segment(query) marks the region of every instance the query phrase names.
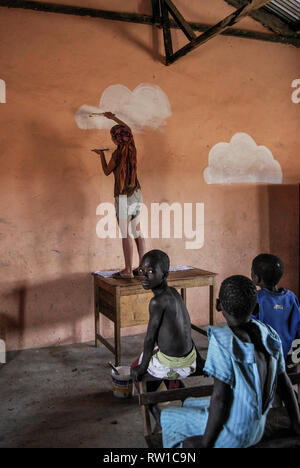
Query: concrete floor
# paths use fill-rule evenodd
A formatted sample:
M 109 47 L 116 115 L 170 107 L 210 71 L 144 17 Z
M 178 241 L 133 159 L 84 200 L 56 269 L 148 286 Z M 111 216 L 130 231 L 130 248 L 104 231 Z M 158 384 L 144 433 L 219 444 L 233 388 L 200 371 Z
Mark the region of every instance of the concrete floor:
M 113 354 L 104 347 L 94 348 L 94 342 L 64 346 L 11 352 L 7 353 L 7 364 L 0 366 L 0 448 L 113 448 L 146 448 L 143 432 L 143 424 L 137 396 L 127 400 L 119 399 L 113 396 L 110 369 L 106 363 L 113 360 Z M 135 360 L 143 346 L 144 334 L 122 338 L 122 365 L 128 365 Z M 205 337 L 193 332 L 193 338 L 204 358 L 208 342 Z M 201 378 L 204 384 L 209 384 L 208 379 Z

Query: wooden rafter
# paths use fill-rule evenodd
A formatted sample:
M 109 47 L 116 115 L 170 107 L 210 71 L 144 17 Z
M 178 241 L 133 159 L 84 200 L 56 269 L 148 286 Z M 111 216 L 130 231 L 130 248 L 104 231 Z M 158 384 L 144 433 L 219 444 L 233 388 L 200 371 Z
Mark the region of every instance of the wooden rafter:
M 161 6 L 162 24 L 163 30 L 164 40 L 166 59 L 166 64 L 168 64 L 171 59 L 173 55 L 173 47 L 171 34 L 169 17 L 168 10 L 166 7 L 165 2 L 161 0 Z
M 220 34 L 230 27 L 236 24 L 251 13 L 253 11 L 260 8 L 271 0 L 249 0 L 246 4 L 228 16 L 220 22 L 196 38 L 192 39 L 189 43 L 170 56 L 167 56 L 166 61 L 166 65 L 173 63 L 180 58 L 186 55 L 190 52 L 208 41 L 214 37 Z M 172 4 L 171 0 L 161 0 L 162 5 L 167 2 Z
M 159 26 L 161 22 L 161 15 L 160 4 L 159 0 L 151 0 L 152 5 L 153 19 L 153 24 Z
M 171 0 L 162 0 L 164 4 L 164 6 L 169 12 L 173 17 L 178 26 L 184 33 L 189 40 L 193 40 L 197 37 L 192 28 L 189 24 L 184 18 L 178 10 Z
M 168 21 L 163 26 L 163 17 L 161 9 L 161 4 L 162 0 L 151 0 L 152 7 L 153 11 L 152 15 L 145 15 L 134 13 L 125 13 L 81 7 L 36 1 L 22 0 L 0 0 L 0 7 L 19 8 L 44 12 L 101 18 L 107 20 L 122 21 L 154 26 L 165 29 L 164 34 L 169 44 L 168 49 L 167 59 L 174 55 L 171 49 L 171 29 L 182 29 L 185 34 L 187 33 L 192 37 L 192 31 L 204 32 L 206 35 L 215 27 L 205 24 L 197 22 L 187 22 L 179 12 L 173 3 L 169 0 L 165 2 L 165 14 L 168 16 Z M 277 29 L 276 34 L 272 34 L 250 31 L 228 27 L 217 34 L 271 42 L 289 44 L 300 47 L 300 36 L 293 32 L 293 34 L 285 34 Z M 246 0 L 225 0 L 231 4 L 244 4 Z M 256 10 L 249 14 L 253 17 L 256 14 L 260 14 L 263 10 Z M 173 17 L 169 18 L 169 13 Z M 202 38 L 203 34 L 198 38 Z
M 297 32 L 293 28 L 293 27 L 282 20 L 279 17 L 268 10 L 260 9 L 261 10 L 256 10 L 250 13 L 251 18 L 261 23 L 265 27 L 271 31 L 283 36 L 297 37 Z M 239 8 L 243 4 L 243 0 L 225 0 L 227 4 L 236 7 L 234 8 Z

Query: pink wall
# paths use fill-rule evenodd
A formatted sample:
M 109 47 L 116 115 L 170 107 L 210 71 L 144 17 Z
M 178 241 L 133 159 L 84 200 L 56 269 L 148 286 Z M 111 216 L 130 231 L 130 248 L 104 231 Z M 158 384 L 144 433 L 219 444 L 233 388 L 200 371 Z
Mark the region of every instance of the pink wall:
M 135 136 L 139 159 L 139 173 L 145 202 L 205 202 L 205 244 L 201 250 L 185 250 L 185 240 L 149 239 L 148 247 L 167 251 L 173 264 L 190 264 L 219 273 L 218 283 L 228 275 L 239 273 L 249 275 L 252 258 L 260 252 L 270 251 L 281 256 L 287 267 L 282 284 L 298 292 L 298 189 L 300 162 L 298 157 L 299 106 L 291 102 L 291 82 L 300 76 L 299 50 L 291 46 L 219 36 L 168 68 L 162 64 L 163 42 L 162 33 L 147 26 L 55 14 L 0 8 L 0 78 L 5 80 L 7 88 L 6 104 L 0 104 L 1 146 L 0 212 L 1 268 L 0 338 L 6 339 L 8 350 L 92 340 L 94 331 L 91 271 L 122 267 L 121 241 L 111 239 L 101 240 L 96 237 L 96 208 L 102 202 L 113 202 L 113 177 L 105 178 L 100 169 L 100 162 L 89 152 L 90 148 L 111 145 L 108 132 L 79 130 L 73 116 L 82 104 L 98 105 L 101 94 L 109 85 L 120 83 L 132 90 L 141 83 L 156 83 L 168 96 L 173 112 L 162 132 L 149 130 Z M 258 144 L 267 146 L 282 167 L 285 183 L 280 186 L 254 185 L 207 185 L 202 177 L 210 150 L 217 142 L 228 142 L 236 132 L 247 132 Z M 202 18 L 196 1 L 181 0 L 178 4 L 189 19 L 214 23 L 233 10 L 224 1 L 207 2 Z M 207 293 L 193 291 L 189 296 L 189 307 L 194 323 L 206 323 Z M 145 2 L 128 2 L 127 11 L 149 12 Z M 265 30 L 249 18 L 238 26 L 258 30 Z M 179 32 L 174 32 L 174 42 L 178 47 L 185 42 Z M 114 0 L 109 8 L 121 11 L 124 2 Z M 112 336 L 112 327 L 107 322 L 103 324 L 106 336 Z M 104 8 L 104 3 L 88 1 L 85 6 Z M 144 328 L 123 329 L 124 334 L 142 332 Z M 60 2 L 80 6 L 79 1 Z

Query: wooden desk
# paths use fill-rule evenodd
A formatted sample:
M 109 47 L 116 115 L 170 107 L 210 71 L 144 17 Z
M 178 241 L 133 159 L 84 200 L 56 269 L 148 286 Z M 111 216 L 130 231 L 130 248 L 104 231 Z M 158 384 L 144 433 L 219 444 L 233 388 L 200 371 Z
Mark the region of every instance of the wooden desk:
M 94 302 L 95 324 L 95 346 L 97 347 L 99 342 L 105 345 L 115 356 L 115 365 L 118 366 L 121 361 L 121 328 L 139 325 L 147 324 L 149 320 L 149 303 L 154 294 L 143 289 L 139 278 L 125 280 L 121 279 L 106 278 L 94 273 Z M 181 296 L 186 304 L 186 290 L 190 288 L 209 286 L 209 314 L 208 321 L 210 325 L 216 325 L 216 315 L 215 304 L 216 300 L 215 281 L 216 273 L 215 273 L 194 268 L 189 270 L 170 272 L 168 279 L 168 285 L 181 290 Z M 115 346 L 112 346 L 100 333 L 100 314 L 104 315 L 114 323 L 114 340 Z M 206 331 L 192 324 L 192 328 L 198 332 L 206 335 Z

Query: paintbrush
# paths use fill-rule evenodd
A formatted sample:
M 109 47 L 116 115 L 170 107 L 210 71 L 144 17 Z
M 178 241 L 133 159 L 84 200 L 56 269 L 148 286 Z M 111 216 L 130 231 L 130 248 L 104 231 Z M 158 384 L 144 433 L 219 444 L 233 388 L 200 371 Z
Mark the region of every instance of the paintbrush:
M 97 151 L 109 151 L 109 148 L 105 148 L 101 149 L 94 149 L 90 150 L 97 153 Z
M 103 113 L 92 113 L 88 115 L 90 116 L 88 117 L 96 116 L 100 115 L 100 116 L 105 114 Z
M 118 369 L 110 362 L 108 362 L 108 364 L 114 371 L 117 375 L 120 375 Z

